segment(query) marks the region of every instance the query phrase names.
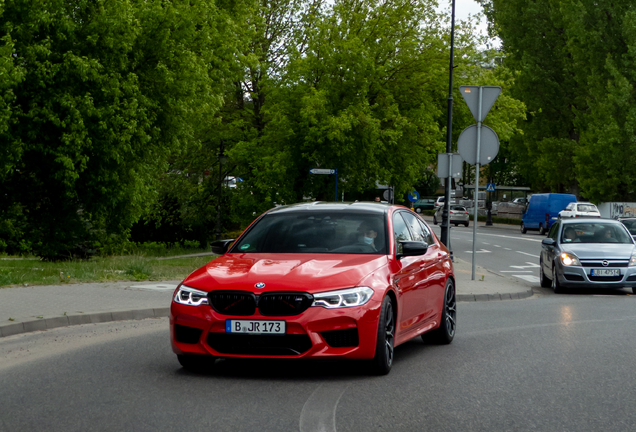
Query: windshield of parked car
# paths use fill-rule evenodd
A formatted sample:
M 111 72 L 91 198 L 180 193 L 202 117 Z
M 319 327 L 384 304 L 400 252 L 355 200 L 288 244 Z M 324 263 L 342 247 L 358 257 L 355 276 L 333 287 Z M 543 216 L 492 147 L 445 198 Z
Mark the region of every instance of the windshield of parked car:
M 632 237 L 628 233 L 620 224 L 596 223 L 576 223 L 574 224 L 564 224 L 561 242 L 564 243 L 633 243 Z
M 239 242 L 233 246 L 230 252 L 235 253 L 333 253 L 356 254 L 386 254 L 386 238 L 385 217 L 383 213 L 331 211 L 301 211 L 267 214 L 260 219 Z
M 451 210 L 458 211 L 466 211 L 465 207 L 461 206 L 451 206 Z

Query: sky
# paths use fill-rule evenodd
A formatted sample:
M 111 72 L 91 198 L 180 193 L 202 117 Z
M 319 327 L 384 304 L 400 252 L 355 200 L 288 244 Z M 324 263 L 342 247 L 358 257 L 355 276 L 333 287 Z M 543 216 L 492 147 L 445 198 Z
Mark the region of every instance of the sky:
M 474 0 L 455 0 L 455 13 L 456 21 L 458 20 L 467 19 L 469 15 L 475 15 L 483 12 L 481 5 Z M 487 35 L 487 22 L 485 17 L 482 18 L 477 28 L 478 31 L 484 35 Z M 450 0 L 439 0 L 440 9 L 446 9 L 450 10 Z M 499 41 L 495 40 L 493 45 L 498 46 L 500 45 Z

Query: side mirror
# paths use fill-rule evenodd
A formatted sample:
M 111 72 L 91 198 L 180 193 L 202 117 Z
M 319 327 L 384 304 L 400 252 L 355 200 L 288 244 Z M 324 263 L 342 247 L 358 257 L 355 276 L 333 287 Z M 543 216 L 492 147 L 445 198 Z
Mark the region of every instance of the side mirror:
M 423 255 L 427 252 L 428 246 L 427 242 L 413 241 L 400 241 L 402 248 L 402 253 L 397 255 L 398 259 L 405 256 L 418 256 Z
M 546 238 L 542 240 L 542 245 L 550 246 L 554 246 L 556 243 L 556 241 L 554 239 L 550 238 Z
M 228 250 L 230 245 L 236 240 L 234 239 L 228 239 L 224 240 L 219 240 L 211 243 L 211 251 L 216 254 L 220 255 L 224 255 L 227 251 Z

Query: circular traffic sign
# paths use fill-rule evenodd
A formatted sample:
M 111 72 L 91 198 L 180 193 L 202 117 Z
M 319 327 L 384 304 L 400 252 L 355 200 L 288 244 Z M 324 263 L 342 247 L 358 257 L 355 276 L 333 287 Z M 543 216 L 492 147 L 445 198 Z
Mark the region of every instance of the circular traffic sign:
M 419 193 L 416 191 L 412 191 L 408 196 L 409 201 L 414 202 L 416 202 L 419 198 Z
M 477 159 L 477 125 L 471 125 L 462 131 L 458 140 L 458 151 L 467 164 L 475 165 L 477 163 L 484 165 L 492 161 L 498 153 L 499 147 L 499 140 L 494 130 L 487 126 L 482 125 L 481 130 L 479 159 Z

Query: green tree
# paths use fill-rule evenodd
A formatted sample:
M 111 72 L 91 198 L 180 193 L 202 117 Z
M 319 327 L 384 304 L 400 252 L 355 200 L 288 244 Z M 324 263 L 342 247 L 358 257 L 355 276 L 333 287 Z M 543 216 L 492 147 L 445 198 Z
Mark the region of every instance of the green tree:
M 168 168 L 166 161 L 199 144 L 198 128 L 220 108 L 222 84 L 235 50 L 234 26 L 224 10 L 207 1 L 80 0 L 73 2 L 54 0 L 43 2 L 32 0 L 13 0 L 5 3 L 0 20 L 0 68 L 20 66 L 8 84 L 0 77 L 1 102 L 0 113 L 0 132 L 9 150 L 2 155 L 3 178 L 0 188 L 0 220 L 8 217 L 7 208 L 24 216 L 24 238 L 40 256 L 57 258 L 91 250 L 126 238 L 130 227 L 146 210 L 154 195 L 153 179 Z M 12 56 L 13 66 L 7 61 L 8 51 Z

